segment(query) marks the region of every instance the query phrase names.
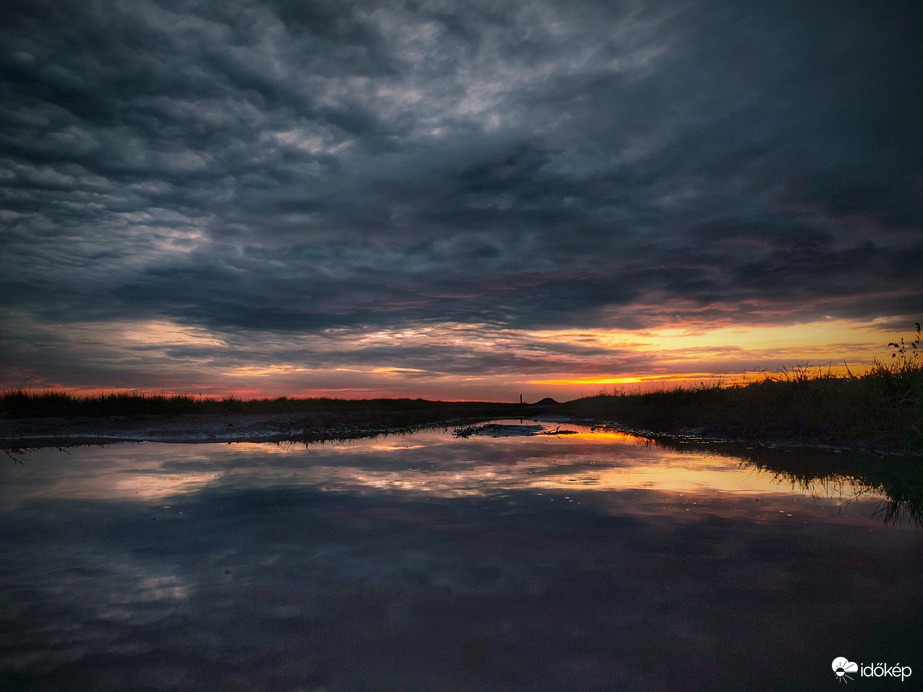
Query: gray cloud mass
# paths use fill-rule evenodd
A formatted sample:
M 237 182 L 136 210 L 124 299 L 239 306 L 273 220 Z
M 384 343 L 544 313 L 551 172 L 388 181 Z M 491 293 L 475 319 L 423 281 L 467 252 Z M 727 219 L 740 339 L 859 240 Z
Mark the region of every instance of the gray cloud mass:
M 920 318 L 923 253 L 923 10 L 914 2 L 521 2 L 232 0 L 220 3 L 189 0 L 7 0 L 0 9 L 0 291 L 7 379 L 46 368 L 56 352 L 29 324 L 53 331 L 56 325 L 161 320 L 218 334 L 306 335 L 434 323 L 480 324 L 496 329 L 647 328 L 682 321 L 711 324 L 796 322 L 818 319 Z M 367 364 L 399 355 L 361 348 L 352 357 Z M 429 363 L 440 356 L 423 346 L 408 357 Z

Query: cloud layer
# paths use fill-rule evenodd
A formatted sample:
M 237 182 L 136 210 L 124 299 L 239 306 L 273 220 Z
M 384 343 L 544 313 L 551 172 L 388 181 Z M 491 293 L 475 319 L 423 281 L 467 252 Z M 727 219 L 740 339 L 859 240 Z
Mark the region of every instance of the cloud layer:
M 649 329 L 667 325 L 794 324 L 830 317 L 858 321 L 918 317 L 923 297 L 918 278 L 923 252 L 923 150 L 920 127 L 923 118 L 923 13 L 913 2 L 705 3 L 581 2 L 297 2 L 293 0 L 78 2 L 12 1 L 0 11 L 0 200 L 3 327 L 7 383 L 24 374 L 64 381 L 63 355 L 90 380 L 104 372 L 161 372 L 166 365 L 132 351 L 133 365 L 77 353 L 68 334 L 93 327 L 101 345 L 126 325 L 165 324 L 204 336 L 188 367 L 233 357 L 238 368 L 265 343 L 300 343 L 291 356 L 335 362 L 344 345 L 328 350 L 331 335 L 456 325 L 488 330 Z M 405 358 L 446 376 L 464 368 L 463 352 L 447 358 L 445 339 L 356 349 L 346 366 L 375 367 Z

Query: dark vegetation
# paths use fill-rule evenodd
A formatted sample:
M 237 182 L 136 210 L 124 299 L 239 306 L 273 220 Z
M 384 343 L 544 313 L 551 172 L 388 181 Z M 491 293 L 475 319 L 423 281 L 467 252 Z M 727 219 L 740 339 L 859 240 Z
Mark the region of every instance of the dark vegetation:
M 75 417 L 207 414 L 282 414 L 303 413 L 311 415 L 338 414 L 360 414 L 377 415 L 405 421 L 431 422 L 445 418 L 470 417 L 515 414 L 527 407 L 517 404 L 478 402 L 444 402 L 419 399 L 380 399 L 356 400 L 325 398 L 287 398 L 241 400 L 233 397 L 217 400 L 188 395 L 169 396 L 139 393 L 117 393 L 86 396 L 76 396 L 65 392 L 13 390 L 0 395 L 0 418 Z
M 923 450 L 923 346 L 921 342 L 921 326 L 916 324 L 916 337 L 908 343 L 903 340 L 889 344 L 893 351 L 889 361 L 878 361 L 864 374 L 837 375 L 826 369 L 801 366 L 745 384 L 727 386 L 709 385 L 640 394 L 612 394 L 585 398 L 561 405 L 559 411 L 575 417 L 611 421 L 636 430 L 758 442 L 789 441 L 819 444 L 862 446 L 899 450 Z

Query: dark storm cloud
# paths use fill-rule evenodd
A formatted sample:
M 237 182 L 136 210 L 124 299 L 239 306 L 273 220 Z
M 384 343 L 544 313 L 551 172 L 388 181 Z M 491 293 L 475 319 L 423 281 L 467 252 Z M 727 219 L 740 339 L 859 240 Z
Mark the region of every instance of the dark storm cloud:
M 597 325 L 636 328 L 683 319 L 719 322 L 809 320 L 825 315 L 864 319 L 918 314 L 923 294 L 914 278 L 923 259 L 923 137 L 922 13 L 915 2 L 615 3 L 296 2 L 292 0 L 66 2 L 11 1 L 0 10 L 0 213 L 7 340 L 28 338 L 8 325 L 14 314 L 47 323 L 158 318 L 217 331 L 312 332 L 323 329 L 440 321 L 524 328 Z

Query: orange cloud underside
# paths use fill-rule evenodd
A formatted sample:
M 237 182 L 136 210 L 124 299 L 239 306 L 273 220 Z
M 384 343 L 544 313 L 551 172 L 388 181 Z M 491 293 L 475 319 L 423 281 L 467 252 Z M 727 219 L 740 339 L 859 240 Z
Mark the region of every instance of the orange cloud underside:
M 853 372 L 861 372 L 875 357 L 888 358 L 888 342 L 898 337 L 888 325 L 827 320 L 793 325 L 726 325 L 676 324 L 669 328 L 634 331 L 607 329 L 517 330 L 484 325 L 440 323 L 371 331 L 342 329 L 307 335 L 225 335 L 163 322 L 122 324 L 107 330 L 100 324 L 69 326 L 68 340 L 89 357 L 102 363 L 137 362 L 138 390 L 155 393 L 173 393 L 246 398 L 284 396 L 327 396 L 345 398 L 400 397 L 467 400 L 517 401 L 521 393 L 527 401 L 550 396 L 563 400 L 626 387 L 632 391 L 721 380 L 725 385 L 805 363 L 844 373 L 846 361 Z M 32 386 L 67 389 L 81 393 L 132 391 L 130 387 L 107 386 L 106 382 L 78 384 L 32 382 Z M 228 344 L 248 341 L 258 345 L 246 350 Z M 135 383 L 131 373 L 121 375 L 121 382 Z M 99 333 L 108 333 L 107 342 L 99 341 Z

